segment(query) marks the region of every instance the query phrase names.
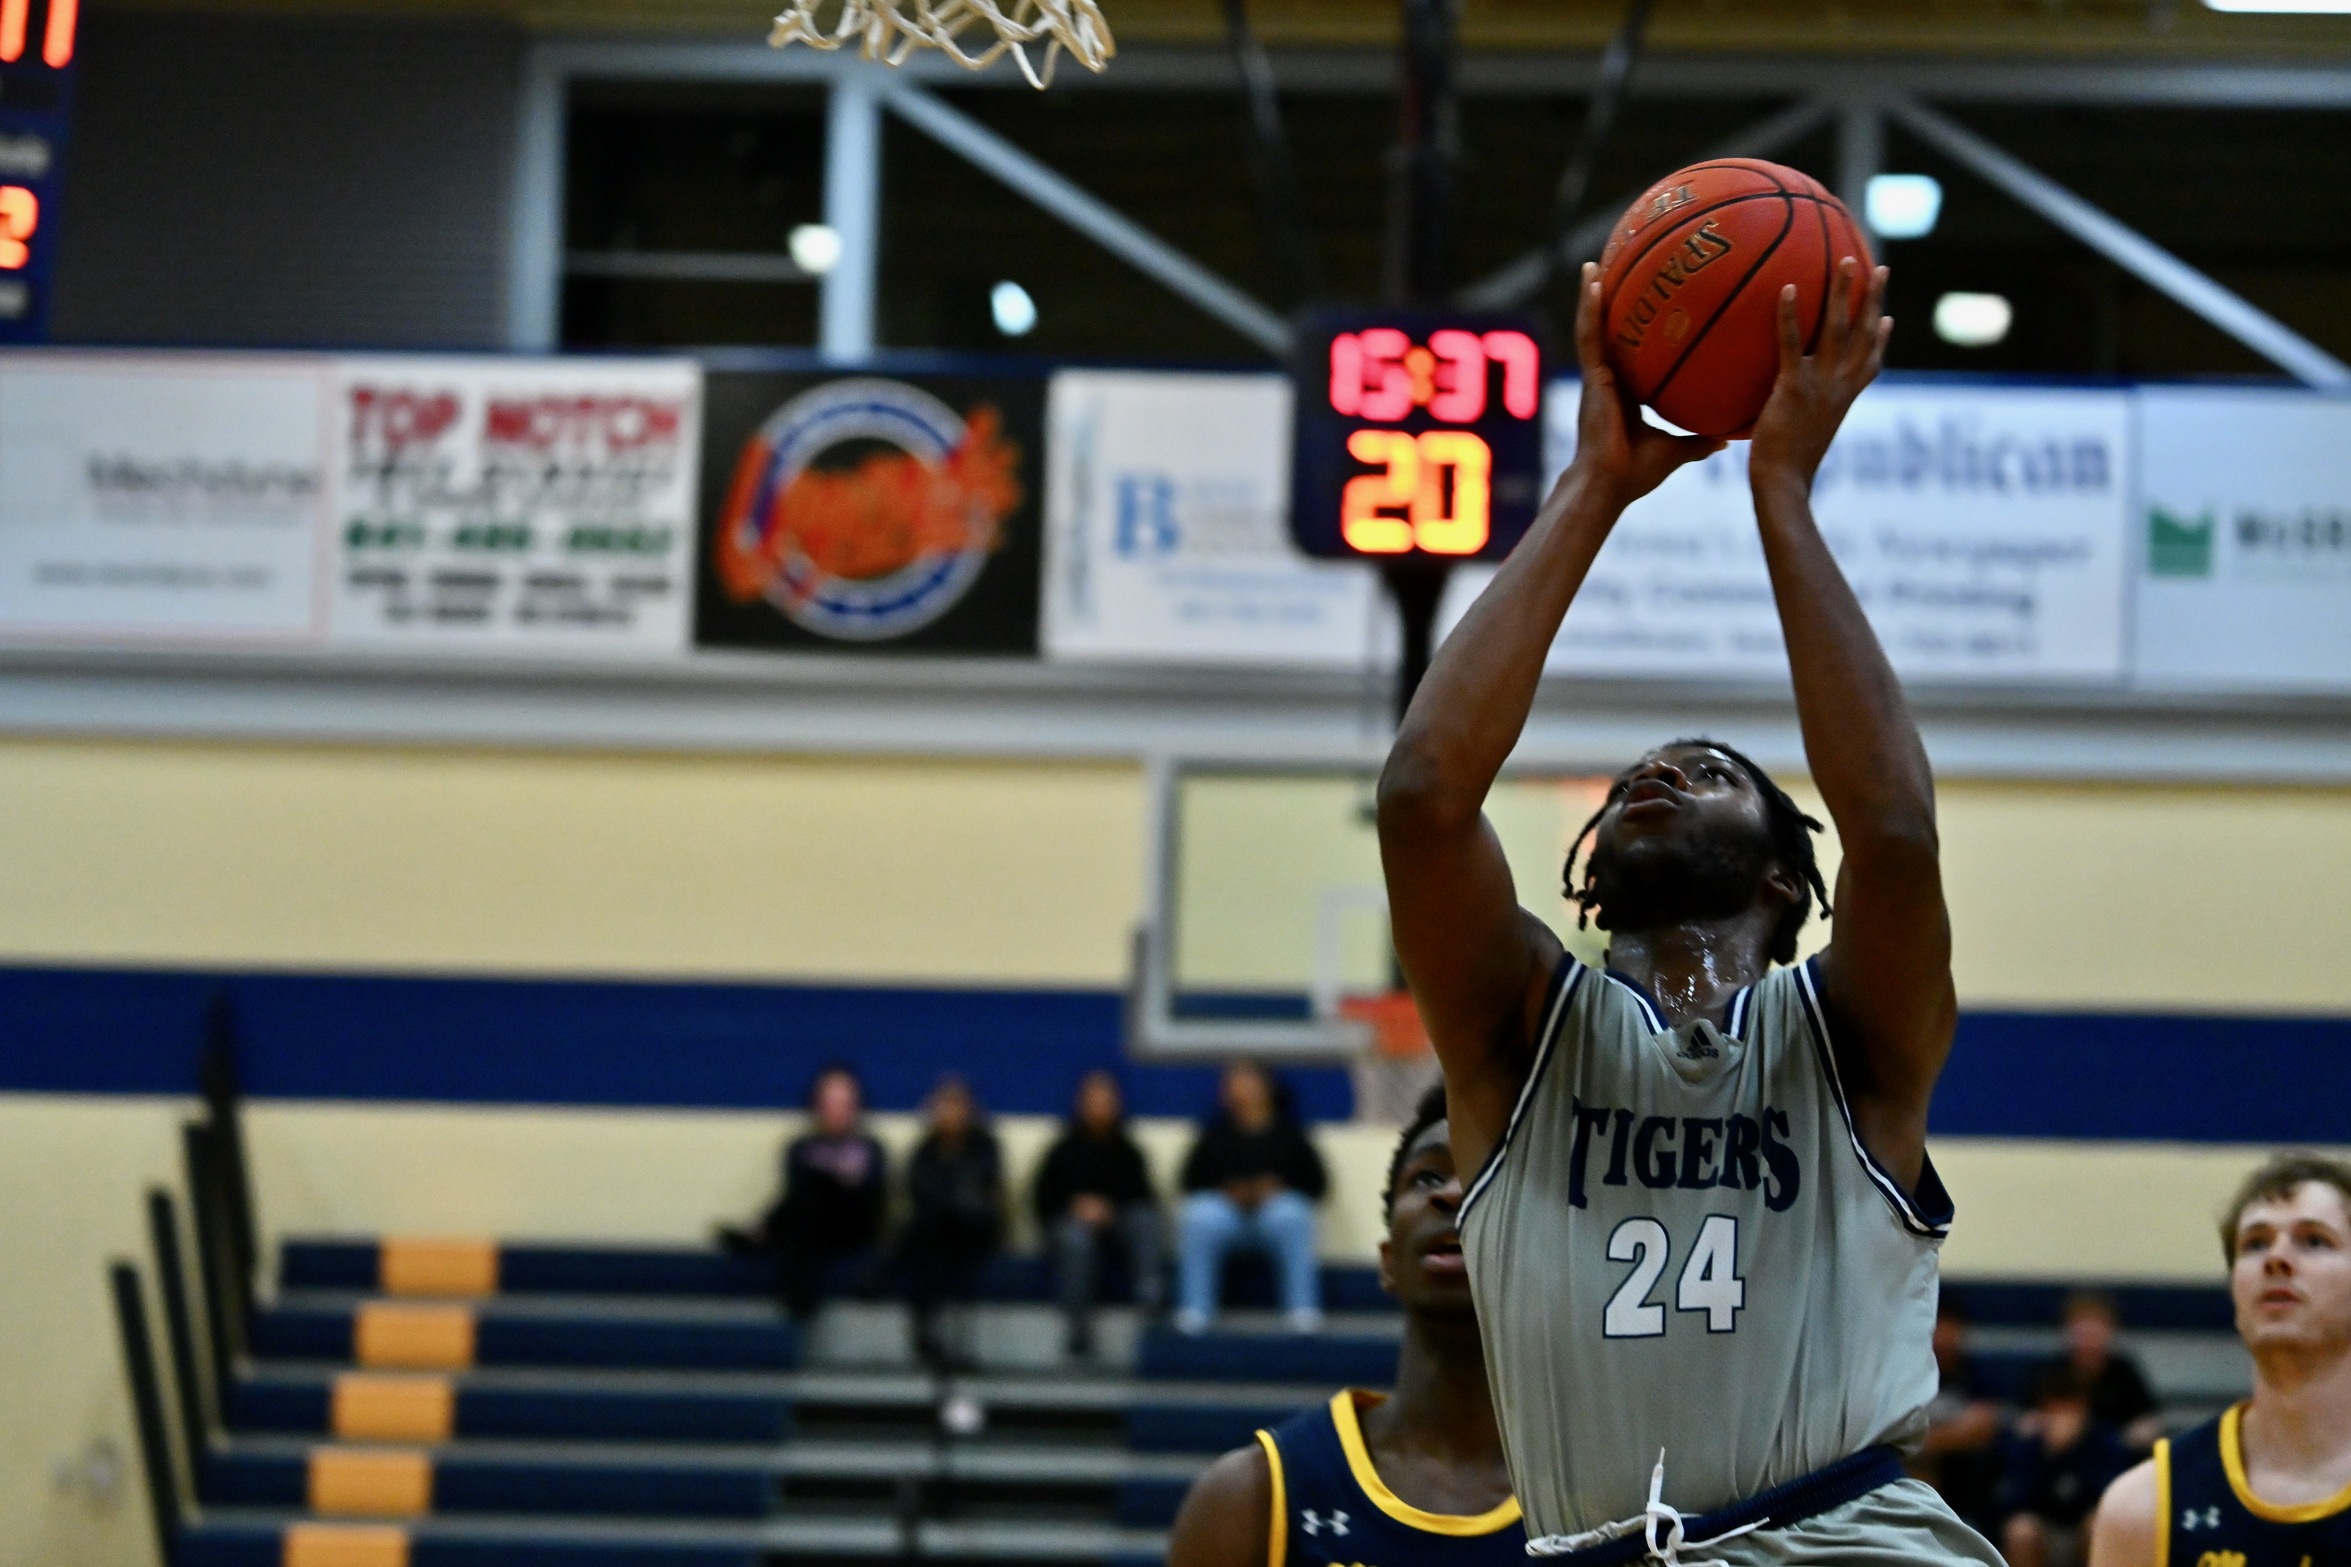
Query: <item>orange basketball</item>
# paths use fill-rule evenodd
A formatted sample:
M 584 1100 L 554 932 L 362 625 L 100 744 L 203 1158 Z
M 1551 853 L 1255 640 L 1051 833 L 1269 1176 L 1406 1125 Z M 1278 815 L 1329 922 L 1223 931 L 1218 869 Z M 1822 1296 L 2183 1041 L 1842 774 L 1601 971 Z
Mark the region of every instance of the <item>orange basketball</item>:
M 1719 159 L 1682 168 L 1645 190 L 1614 227 L 1601 258 L 1603 327 L 1612 361 L 1636 397 L 1673 424 L 1702 435 L 1731 438 L 1747 436 L 1769 393 L 1778 369 L 1776 302 L 1783 285 L 1796 284 L 1799 321 L 1808 350 L 1816 342 L 1837 262 L 1853 255 L 1865 270 L 1874 263 L 1864 234 L 1842 202 L 1801 171 L 1757 159 Z

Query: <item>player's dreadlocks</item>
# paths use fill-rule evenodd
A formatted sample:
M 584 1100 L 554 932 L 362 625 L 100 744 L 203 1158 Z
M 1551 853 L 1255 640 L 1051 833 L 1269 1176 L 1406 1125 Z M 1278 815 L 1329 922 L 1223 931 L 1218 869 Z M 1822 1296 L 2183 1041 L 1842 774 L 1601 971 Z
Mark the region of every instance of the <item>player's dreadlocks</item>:
M 1764 799 L 1772 854 L 1799 876 L 1806 890 L 1785 913 L 1774 931 L 1769 956 L 1772 961 L 1785 964 L 1795 960 L 1798 936 L 1816 899 L 1824 919 L 1833 914 L 1815 852 L 1813 837 L 1824 825 L 1804 811 L 1758 764 L 1728 744 L 1705 738 L 1689 738 L 1672 741 L 1665 749 L 1688 747 L 1710 749 L 1728 758 L 1742 769 Z M 1579 907 L 1579 929 L 1596 915 L 1605 920 L 1589 857 L 1579 882 L 1576 863 L 1587 839 L 1592 839 L 1602 818 L 1628 787 L 1626 778 L 1617 779 L 1599 810 L 1587 821 L 1572 842 L 1563 873 L 1563 894 Z
M 1396 1183 L 1409 1152 L 1418 1138 L 1431 1126 L 1448 1118 L 1447 1099 L 1444 1085 L 1441 1081 L 1429 1087 L 1420 1098 L 1411 1119 L 1406 1125 L 1392 1155 L 1383 1192 L 1383 1219 L 1392 1213 Z

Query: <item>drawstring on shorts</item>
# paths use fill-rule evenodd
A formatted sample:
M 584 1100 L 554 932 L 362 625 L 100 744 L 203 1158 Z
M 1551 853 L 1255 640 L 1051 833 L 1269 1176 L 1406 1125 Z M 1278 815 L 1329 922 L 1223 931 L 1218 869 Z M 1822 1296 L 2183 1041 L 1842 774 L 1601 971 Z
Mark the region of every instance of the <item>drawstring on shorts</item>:
M 1716 1546 L 1725 1541 L 1766 1527 L 1770 1519 L 1758 1518 L 1699 1540 L 1686 1539 L 1684 1514 L 1661 1499 L 1666 1453 L 1662 1447 L 1652 1473 L 1647 1502 L 1641 1514 L 1575 1534 L 1543 1536 L 1528 1542 L 1527 1554 L 1537 1557 L 1567 1556 L 1640 1533 L 1644 1538 L 1647 1559 L 1664 1567 L 1733 1567 L 1721 1558 L 1684 1560 L 1679 1553 L 1685 1546 L 1700 1548 Z

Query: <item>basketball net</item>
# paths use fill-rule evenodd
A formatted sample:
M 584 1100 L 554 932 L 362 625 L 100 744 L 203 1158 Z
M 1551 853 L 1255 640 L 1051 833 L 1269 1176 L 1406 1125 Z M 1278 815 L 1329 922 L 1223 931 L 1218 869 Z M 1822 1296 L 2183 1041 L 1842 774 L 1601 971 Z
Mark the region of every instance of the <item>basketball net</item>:
M 1338 1015 L 1368 1025 L 1370 1043 L 1353 1064 L 1357 1121 L 1388 1125 L 1409 1121 L 1421 1095 L 1440 1077 L 1439 1069 L 1424 1025 L 1410 994 L 1402 990 L 1373 995 L 1346 996 L 1338 1002 Z
M 936 48 L 968 69 L 979 70 L 1009 51 L 1030 85 L 1042 89 L 1050 83 L 1058 57 L 1065 52 L 1090 71 L 1100 73 L 1116 46 L 1096 0 L 849 0 L 794 0 L 777 18 L 768 42 L 778 48 L 797 42 L 828 52 L 856 42 L 863 58 L 900 66 L 918 48 Z M 1042 45 L 1042 65 L 1032 62 L 1029 49 Z

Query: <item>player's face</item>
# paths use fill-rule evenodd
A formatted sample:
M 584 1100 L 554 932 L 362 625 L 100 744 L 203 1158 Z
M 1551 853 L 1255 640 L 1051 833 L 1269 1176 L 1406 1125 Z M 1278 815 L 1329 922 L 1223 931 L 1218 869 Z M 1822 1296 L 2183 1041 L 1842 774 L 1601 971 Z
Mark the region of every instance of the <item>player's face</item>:
M 1744 911 L 1761 896 L 1793 899 L 1794 889 L 1771 856 L 1768 807 L 1746 770 L 1722 753 L 1706 746 L 1668 746 L 1653 752 L 1618 777 L 1594 840 L 1594 875 L 1613 930 L 1637 930 L 1693 918 L 1720 918 Z
M 2333 1185 L 2306 1181 L 2285 1198 L 2257 1201 L 2238 1220 L 2231 1283 L 2238 1330 L 2252 1350 L 2341 1350 L 2351 1346 L 2351 1206 Z
M 1387 1235 L 1380 1249 L 1382 1282 L 1407 1310 L 1427 1315 L 1467 1315 L 1473 1310 L 1457 1224 L 1463 1190 L 1453 1161 L 1448 1124 L 1442 1120 L 1420 1132 L 1399 1169 L 1392 1194 Z

